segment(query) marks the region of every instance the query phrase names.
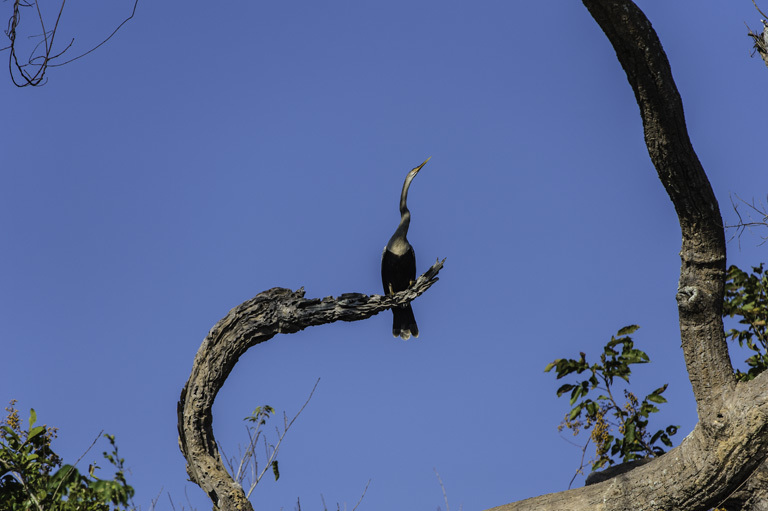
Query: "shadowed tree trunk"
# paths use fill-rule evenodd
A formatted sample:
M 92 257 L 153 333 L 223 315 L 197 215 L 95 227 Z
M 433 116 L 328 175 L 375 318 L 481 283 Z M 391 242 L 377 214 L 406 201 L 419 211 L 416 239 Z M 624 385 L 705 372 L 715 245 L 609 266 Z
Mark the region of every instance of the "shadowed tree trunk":
M 274 288 L 264 292 L 234 308 L 212 328 L 199 349 L 194 361 L 190 378 L 182 390 L 177 410 L 180 448 L 187 461 L 187 472 L 190 478 L 206 492 L 214 505 L 214 510 L 253 511 L 242 488 L 226 470 L 217 448 L 212 428 L 212 407 L 216 396 L 240 357 L 251 347 L 282 333 L 295 333 L 308 327 L 340 321 L 354 321 L 366 319 L 394 306 L 408 303 L 424 292 L 438 280 L 437 276 L 445 260 L 437 262 L 408 289 L 391 296 L 369 296 L 357 293 L 346 293 L 337 298 L 304 299 L 304 290 L 293 291 L 282 288 Z
M 722 322 L 726 255 L 723 225 L 716 199 L 688 136 L 680 97 L 672 76 L 670 66 L 659 40 L 649 21 L 635 4 L 628 0 L 582 0 L 585 6 L 611 42 L 633 90 L 640 109 L 648 151 L 659 177 L 675 207 L 682 232 L 681 269 L 677 297 L 681 340 L 687 369 L 696 400 L 699 422 L 679 446 L 659 458 L 600 483 L 563 492 L 541 496 L 494 508 L 495 511 L 542 510 L 584 511 L 607 510 L 705 510 L 724 505 L 734 493 L 755 484 L 758 488 L 765 479 L 748 480 L 765 459 L 768 445 L 768 372 L 747 383 L 736 383 L 728 353 Z

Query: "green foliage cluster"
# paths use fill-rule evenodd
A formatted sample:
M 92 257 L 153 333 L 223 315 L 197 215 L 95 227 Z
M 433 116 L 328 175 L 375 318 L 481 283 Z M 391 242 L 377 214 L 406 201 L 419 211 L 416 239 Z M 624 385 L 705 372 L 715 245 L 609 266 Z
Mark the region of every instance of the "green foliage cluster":
M 743 330 L 731 329 L 726 332 L 726 336 L 732 340 L 738 340 L 739 345 L 755 353 L 745 360 L 749 368 L 746 373 L 739 370 L 735 371 L 737 378 L 742 381 L 749 381 L 768 368 L 768 331 L 765 326 L 768 321 L 768 274 L 761 263 L 749 274 L 735 266 L 728 268 L 723 311 L 724 316 L 739 318 L 738 323 L 747 326 Z
M 581 431 L 591 430 L 587 445 L 592 441 L 596 446 L 596 458 L 590 462 L 593 470 L 615 463 L 619 459 L 624 462 L 643 457 L 654 457 L 665 453 L 664 446 L 672 447 L 671 437 L 677 432 L 677 426 L 671 425 L 652 434 L 648 430 L 649 415 L 658 411 L 657 405 L 667 401 L 662 395 L 667 388 L 666 384 L 656 389 L 640 401 L 627 389 L 623 389 L 624 403 L 620 403 L 614 396 L 614 379 L 619 378 L 629 383 L 631 365 L 650 362 L 648 355 L 635 347 L 630 337 L 639 327 L 633 325 L 621 329 L 604 347 L 599 363 L 589 364 L 583 351 L 578 359 L 557 359 L 544 369 L 548 372 L 555 368 L 558 379 L 575 374 L 589 373 L 587 379 L 562 385 L 557 391 L 558 397 L 570 393 L 570 410 L 559 429 L 571 429 L 576 436 Z M 747 372 L 736 370 L 736 377 L 742 381 L 751 380 L 768 368 L 768 274 L 762 263 L 748 273 L 732 265 L 727 271 L 723 309 L 723 317 L 737 318 L 743 329 L 734 328 L 727 331 L 726 336 L 754 353 L 745 361 L 749 368 Z
M 134 492 L 133 488 L 127 484 L 124 474 L 124 459 L 119 457 L 114 435 L 105 435 L 111 446 L 111 452 L 104 452 L 103 457 L 117 469 L 113 480 L 96 478 L 95 471 L 100 468 L 94 464 L 89 465 L 87 474 L 81 474 L 74 465 L 62 464 L 62 460 L 51 448 L 51 442 L 56 436 L 56 429 L 44 425 L 35 427 L 37 419 L 34 409 L 30 411 L 29 428 L 24 430 L 18 411 L 14 407 L 16 401 L 12 401 L 6 409 L 8 415 L 0 424 L 0 501 L 3 511 L 111 511 L 127 509 Z
M 592 430 L 588 441 L 593 441 L 596 447 L 596 458 L 590 462 L 593 471 L 615 463 L 615 457 L 625 462 L 645 457 L 658 456 L 666 451 L 660 444 L 669 447 L 673 446 L 670 437 L 677 432 L 678 427 L 671 425 L 652 434 L 648 431 L 649 415 L 659 411 L 656 405 L 667 401 L 662 395 L 667 388 L 666 384 L 654 390 L 641 401 L 627 389 L 623 390 L 623 403 L 617 398 L 615 379 L 619 378 L 629 384 L 632 365 L 651 361 L 646 353 L 636 348 L 630 335 L 640 328 L 634 324 L 619 330 L 604 347 L 599 361 L 591 364 L 587 362 L 585 353 L 580 353 L 580 359 L 558 359 L 547 365 L 545 371 L 556 370 L 557 379 L 575 374 L 588 376 L 583 380 L 562 385 L 557 391 L 558 397 L 570 392 L 570 403 L 572 407 L 559 429 L 568 428 L 576 435 L 582 430 Z M 618 435 L 611 434 L 616 428 Z

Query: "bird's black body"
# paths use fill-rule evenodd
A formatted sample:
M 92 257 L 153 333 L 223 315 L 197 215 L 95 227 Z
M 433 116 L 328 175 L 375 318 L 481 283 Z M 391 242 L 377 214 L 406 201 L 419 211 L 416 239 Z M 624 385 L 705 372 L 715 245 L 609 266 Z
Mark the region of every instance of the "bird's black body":
M 415 254 L 413 248 L 409 245 L 404 255 L 397 255 L 385 248 L 382 257 L 382 278 L 385 294 L 390 295 L 408 289 L 415 280 L 416 270 Z M 393 307 L 393 336 L 407 340 L 410 336 L 417 337 L 419 333 L 412 307 L 409 303 L 408 305 L 401 307 Z
M 416 175 L 427 162 L 429 158 L 423 163 L 409 172 L 404 183 L 400 203 L 401 220 L 397 229 L 389 241 L 383 252 L 381 269 L 384 291 L 387 296 L 407 289 L 414 283 L 416 276 L 415 252 L 407 239 L 407 234 L 410 222 L 410 213 L 407 207 L 407 194 L 411 182 Z M 393 336 L 408 340 L 411 336 L 418 337 L 419 333 L 411 305 L 409 304 L 405 306 L 392 308 L 393 316 Z

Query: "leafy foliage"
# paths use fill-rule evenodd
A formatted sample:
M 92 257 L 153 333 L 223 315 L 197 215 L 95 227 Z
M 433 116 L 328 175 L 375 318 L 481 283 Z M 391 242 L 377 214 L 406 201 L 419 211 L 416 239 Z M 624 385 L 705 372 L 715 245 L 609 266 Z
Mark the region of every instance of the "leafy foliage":
M 104 452 L 103 457 L 117 469 L 113 480 L 99 479 L 94 473 L 101 467 L 90 464 L 87 475 L 80 473 L 74 465 L 62 464 L 62 460 L 51 448 L 51 442 L 56 436 L 56 429 L 45 425 L 35 426 L 37 419 L 35 410 L 31 408 L 28 429 L 23 429 L 18 410 L 14 408 L 15 401 L 11 401 L 10 406 L 6 408 L 8 415 L 0 424 L 0 500 L 3 511 L 24 511 L 28 510 L 49 511 L 106 511 L 127 509 L 134 492 L 133 488 L 127 484 L 124 474 L 124 459 L 119 457 L 114 435 L 105 435 L 111 446 L 111 452 Z
M 630 335 L 640 327 L 633 325 L 622 328 L 604 347 L 599 363 L 589 364 L 583 351 L 578 359 L 557 359 L 544 369 L 548 372 L 555 368 L 558 379 L 571 375 L 589 374 L 586 379 L 562 385 L 557 391 L 558 397 L 569 393 L 571 409 L 558 429 L 568 428 L 577 436 L 582 430 L 592 430 L 584 447 L 585 451 L 590 441 L 596 444 L 596 458 L 590 462 L 593 470 L 615 463 L 619 459 L 624 462 L 643 457 L 655 457 L 665 452 L 664 447 L 672 447 L 671 436 L 677 433 L 677 426 L 671 425 L 652 434 L 647 430 L 650 414 L 658 411 L 657 405 L 667 401 L 662 395 L 667 388 L 666 384 L 653 391 L 641 401 L 627 389 L 623 390 L 624 404 L 615 399 L 614 380 L 619 378 L 629 383 L 631 365 L 650 362 L 648 355 L 635 347 Z M 727 331 L 726 336 L 754 353 L 745 361 L 749 367 L 748 372 L 736 371 L 737 379 L 744 381 L 751 380 L 768 368 L 768 274 L 762 263 L 748 273 L 732 265 L 727 272 L 723 316 L 737 319 L 743 329 L 734 328 Z
M 595 458 L 590 463 L 593 471 L 616 462 L 618 458 L 624 462 L 645 457 L 657 456 L 666 452 L 663 446 L 672 447 L 671 436 L 677 433 L 678 426 L 671 425 L 652 434 L 648 431 L 649 415 L 659 411 L 656 405 L 667 401 L 662 395 L 667 388 L 666 384 L 654 390 L 641 401 L 627 389 L 623 390 L 624 403 L 617 399 L 615 379 L 619 378 L 628 383 L 631 373 L 631 365 L 647 363 L 651 360 L 646 353 L 636 348 L 630 335 L 640 328 L 634 324 L 619 330 L 604 347 L 599 362 L 589 364 L 586 359 L 586 354 L 582 352 L 579 359 L 558 359 L 547 365 L 544 372 L 556 370 L 557 379 L 572 375 L 585 374 L 586 378 L 574 383 L 563 384 L 557 391 L 558 397 L 569 393 L 571 409 L 559 427 L 570 429 L 577 436 L 581 430 L 592 430 L 584 450 L 591 440 L 596 446 Z
M 746 326 L 745 330 L 731 329 L 726 332 L 726 336 L 732 340 L 738 340 L 739 345 L 755 353 L 745 360 L 750 369 L 745 373 L 740 370 L 735 371 L 737 378 L 742 381 L 749 381 L 768 368 L 768 331 L 765 326 L 768 321 L 768 274 L 761 265 L 752 268 L 752 273 L 748 274 L 734 265 L 728 269 L 723 310 L 723 316 L 738 317 L 738 323 Z

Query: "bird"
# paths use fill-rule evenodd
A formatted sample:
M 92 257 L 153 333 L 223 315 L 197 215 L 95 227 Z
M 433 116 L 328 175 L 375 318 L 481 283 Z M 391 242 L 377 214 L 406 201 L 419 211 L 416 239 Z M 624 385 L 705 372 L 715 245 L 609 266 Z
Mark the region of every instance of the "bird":
M 389 296 L 407 289 L 414 283 L 416 276 L 416 263 L 414 250 L 406 238 L 410 223 L 410 213 L 407 207 L 407 194 L 412 181 L 421 169 L 431 158 L 409 171 L 405 179 L 400 200 L 400 223 L 384 249 L 381 264 L 381 274 L 385 295 Z M 392 335 L 407 340 L 412 336 L 417 339 L 419 332 L 411 305 L 410 303 L 403 306 L 392 307 L 393 317 Z

